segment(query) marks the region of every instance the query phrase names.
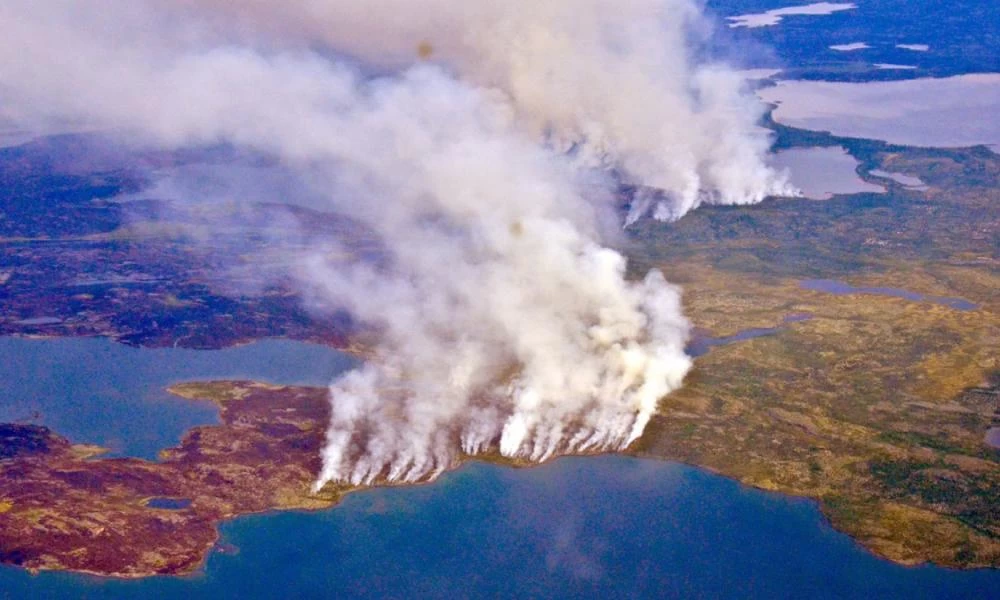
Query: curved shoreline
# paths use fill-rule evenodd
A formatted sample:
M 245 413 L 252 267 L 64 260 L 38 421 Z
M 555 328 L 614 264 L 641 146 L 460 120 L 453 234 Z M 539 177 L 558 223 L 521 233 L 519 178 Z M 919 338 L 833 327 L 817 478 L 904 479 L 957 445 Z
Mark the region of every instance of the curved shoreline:
M 10 527 L 17 515 L 33 515 L 24 505 L 38 489 L 25 489 L 9 477 L 0 478 L 0 495 L 10 504 L 0 515 L 0 547 L 10 548 L 18 538 L 23 549 L 31 549 L 24 540 L 37 539 L 41 549 L 35 558 L 13 560 L 9 549 L 0 559 L 35 572 L 43 570 L 63 570 L 103 577 L 134 579 L 158 575 L 188 575 L 201 571 L 219 540 L 219 524 L 244 516 L 290 510 L 325 510 L 337 506 L 347 494 L 382 487 L 400 487 L 431 484 L 434 480 L 411 483 L 380 482 L 372 486 L 329 486 L 314 496 L 309 490 L 318 460 L 318 448 L 325 426 L 327 389 L 259 384 L 252 382 L 223 381 L 186 383 L 171 387 L 170 391 L 179 397 L 207 399 L 221 405 L 223 424 L 193 428 L 179 447 L 165 450 L 159 463 L 132 459 L 88 458 L 49 430 L 33 428 L 7 434 L 7 438 L 44 440 L 45 449 L 38 454 L 39 444 L 0 465 L 34 468 L 35 477 L 47 471 L 49 479 L 42 489 L 50 502 L 48 518 L 59 517 L 59 506 L 67 511 L 62 520 L 71 523 L 74 514 L 92 515 L 104 510 L 110 519 L 126 514 L 138 531 L 148 530 L 148 523 L 166 517 L 176 524 L 165 533 L 176 543 L 179 531 L 187 533 L 182 547 L 173 549 L 168 563 L 133 562 L 159 543 L 141 535 L 127 535 L 136 546 L 117 547 L 118 568 L 105 556 L 105 567 L 72 560 L 71 554 L 59 555 L 59 539 L 44 531 Z M 834 528 L 847 532 L 870 551 L 905 566 L 928 562 L 886 552 L 887 547 L 866 539 L 864 531 L 851 531 L 820 498 L 754 482 L 709 464 L 633 448 L 619 454 L 686 464 L 755 488 L 816 501 Z M 72 473 L 77 481 L 131 478 L 133 487 L 146 495 L 120 493 L 109 503 L 95 482 L 93 494 L 80 496 L 80 489 L 71 489 L 72 505 L 65 504 L 65 488 L 58 485 Z M 248 486 L 242 480 L 230 485 L 213 483 L 214 477 L 192 478 L 192 473 L 222 473 L 265 472 Z M 474 460 L 517 468 L 534 467 L 542 464 L 489 455 L 464 458 L 445 472 L 451 472 Z M 191 500 L 191 504 L 178 510 L 150 508 L 146 504 L 151 492 L 161 496 L 177 495 Z M 296 441 L 278 461 L 262 448 L 247 453 L 248 448 L 259 444 L 288 445 L 278 429 L 284 428 Z M 101 544 L 94 536 L 64 540 L 66 551 L 79 553 L 80 543 Z M 999 562 L 988 563 L 944 564 L 966 568 L 998 567 Z M 653 425 L 646 435 L 657 435 L 657 424 Z M 279 472 L 295 474 L 275 480 Z

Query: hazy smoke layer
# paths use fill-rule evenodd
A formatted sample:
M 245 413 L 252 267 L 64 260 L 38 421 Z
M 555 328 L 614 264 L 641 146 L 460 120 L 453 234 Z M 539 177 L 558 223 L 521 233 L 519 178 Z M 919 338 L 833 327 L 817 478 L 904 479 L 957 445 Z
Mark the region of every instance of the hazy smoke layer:
M 762 163 L 767 144 L 753 129 L 760 107 L 742 91 L 739 76 L 721 66 L 694 66 L 687 52 L 689 31 L 700 26 L 698 12 L 688 0 L 421 1 L 399 0 L 130 2 L 50 0 L 44 3 L 10 0 L 0 3 L 0 101 L 25 124 L 71 119 L 166 148 L 222 142 L 269 154 L 322 189 L 332 208 L 350 214 L 378 232 L 393 256 L 390 266 L 344 266 L 326 258 L 337 248 L 321 248 L 300 270 L 312 300 L 346 308 L 380 329 L 380 344 L 370 362 L 331 385 L 333 415 L 318 486 L 328 481 L 415 480 L 439 473 L 460 455 L 494 451 L 538 461 L 563 451 L 622 448 L 641 434 L 660 397 L 679 386 L 691 363 L 683 351 L 688 331 L 676 290 L 654 270 L 641 281 L 625 281 L 625 258 L 599 243 L 609 219 L 614 176 L 665 191 L 654 207 L 637 201 L 631 220 L 650 210 L 662 218 L 678 218 L 701 202 L 748 203 L 791 190 Z
M 518 112 L 523 127 L 560 150 L 572 150 L 581 163 L 617 168 L 631 181 L 671 192 L 666 200 L 655 206 L 636 204 L 630 221 L 649 209 L 660 219 L 676 219 L 703 202 L 726 204 L 755 204 L 768 195 L 792 193 L 786 182 L 761 165 L 769 143 L 754 127 L 761 105 L 752 96 L 741 93 L 743 78 L 733 70 L 718 66 L 693 64 L 689 56 L 690 36 L 706 28 L 695 0 L 510 0 L 504 2 L 443 0 L 292 0 L 276 3 L 271 0 L 208 0 L 208 4 L 224 10 L 224 19 L 240 22 L 255 33 L 295 40 L 317 40 L 371 62 L 392 66 L 406 65 L 423 56 L 454 68 L 465 81 L 500 89 Z M 207 0 L 189 0 L 189 4 L 203 9 Z

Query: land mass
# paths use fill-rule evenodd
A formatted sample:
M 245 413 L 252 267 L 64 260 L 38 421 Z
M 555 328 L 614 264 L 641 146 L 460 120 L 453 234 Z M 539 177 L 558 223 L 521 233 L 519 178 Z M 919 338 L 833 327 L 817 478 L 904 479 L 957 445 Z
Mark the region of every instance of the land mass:
M 684 288 L 684 304 L 698 334 L 691 348 L 700 354 L 684 388 L 668 396 L 630 453 L 696 464 L 756 487 L 815 498 L 833 525 L 884 557 L 909 565 L 927 561 L 954 567 L 1000 567 L 1000 451 L 985 443 L 985 432 L 1000 422 L 1000 296 L 1000 219 L 1000 157 L 985 148 L 950 150 L 916 149 L 797 130 L 774 124 L 779 147 L 841 145 L 860 161 L 859 175 L 888 188 L 888 193 L 839 196 L 827 201 L 773 200 L 756 207 L 706 207 L 671 225 L 640 221 L 622 246 L 636 278 L 655 267 Z M 329 486 L 316 495 L 310 492 L 329 409 L 326 390 L 242 382 L 206 382 L 173 387 L 180 396 L 211 399 L 220 405 L 221 424 L 195 428 L 157 461 L 100 457 L 35 424 L 0 425 L 0 560 L 32 569 L 62 569 L 127 577 L 195 571 L 216 543 L 218 522 L 255 511 L 329 508 L 351 489 Z M 88 191 L 57 200 L 66 215 L 93 209 L 100 231 L 68 231 L 72 218 L 35 223 L 48 229 L 7 236 L 0 276 L 0 331 L 21 335 L 107 335 L 132 344 L 217 347 L 265 335 L 288 335 L 359 350 L 366 344 L 350 317 L 310 314 L 288 287 L 254 288 L 255 276 L 221 287 L 185 236 L 169 233 L 161 207 L 124 218 L 86 182 L 72 178 Z M 124 248 L 132 258 L 116 265 L 118 279 L 95 272 L 79 294 L 79 266 Z M 305 212 L 302 220 L 354 238 L 377 261 L 378 245 L 347 225 Z M 917 191 L 871 173 L 876 170 L 918 177 L 928 188 Z M 295 252 L 258 243 L 278 271 Z M 156 271 L 152 282 L 134 282 Z
M 46 428 L 33 425 L 0 425 L 0 561 L 36 570 L 62 569 L 123 577 L 187 573 L 197 569 L 218 539 L 217 525 L 222 520 L 242 514 L 279 509 L 312 509 L 332 506 L 340 495 L 338 489 L 312 495 L 309 488 L 320 466 L 319 455 L 329 411 L 326 389 L 318 388 L 283 388 L 256 383 L 219 382 L 178 386 L 174 391 L 185 396 L 214 399 L 220 405 L 221 425 L 194 428 L 185 435 L 180 446 L 165 450 L 158 462 L 127 458 L 96 458 L 94 448 L 76 446 Z
M 193 156 L 183 153 L 120 156 L 113 146 L 95 136 L 63 135 L 0 151 L 0 335 L 53 336 L 106 336 L 128 345 L 147 347 L 221 348 L 267 337 L 284 337 L 342 347 L 359 336 L 359 329 L 346 313 L 303 304 L 289 267 L 303 254 L 333 240 L 352 250 L 342 260 L 381 261 L 381 247 L 362 225 L 339 215 L 282 204 L 238 204 L 165 201 L 154 197 L 114 200 L 148 185 L 149 169 L 180 168 L 191 162 L 227 160 L 226 152 L 208 151 Z
M 38 425 L 0 424 L 0 561 L 33 570 L 64 570 L 127 578 L 164 574 L 187 574 L 199 568 L 218 541 L 219 522 L 242 515 L 273 510 L 313 510 L 333 507 L 345 494 L 361 487 L 328 483 L 318 494 L 312 491 L 331 408 L 326 387 L 280 386 L 248 381 L 215 381 L 178 384 L 169 390 L 179 397 L 214 401 L 220 408 L 221 424 L 190 429 L 179 446 L 162 451 L 157 462 L 131 458 L 100 458 L 101 448 L 73 444 L 47 428 Z M 489 459 L 511 465 L 528 464 L 496 456 Z
M 157 462 L 128 458 L 99 458 L 100 448 L 72 444 L 47 428 L 34 425 L 0 424 L 0 561 L 32 570 L 61 570 L 128 578 L 162 574 L 181 575 L 198 570 L 219 541 L 218 525 L 226 519 L 269 510 L 314 510 L 334 507 L 345 494 L 363 487 L 329 484 L 316 494 L 311 490 L 330 412 L 327 388 L 278 386 L 246 381 L 216 381 L 179 384 L 170 389 L 178 397 L 213 400 L 220 408 L 221 424 L 192 428 L 177 447 L 164 450 Z M 812 437 L 811 442 L 779 464 L 752 442 L 757 423 L 752 416 L 744 426 L 726 425 L 731 419 L 704 419 L 675 409 L 689 400 L 681 399 L 659 418 L 629 454 L 701 464 L 761 487 L 815 496 L 815 488 L 801 483 L 819 481 L 832 492 L 820 496 L 823 511 L 839 526 L 885 557 L 907 564 L 927 560 L 958 566 L 997 566 L 1000 559 L 991 489 L 951 500 L 967 518 L 981 518 L 988 530 L 981 532 L 940 511 L 919 506 L 920 499 L 893 496 L 880 477 L 905 477 L 936 465 L 919 464 L 908 472 L 894 472 L 892 458 L 876 460 L 873 475 L 858 477 L 849 467 L 852 460 L 830 450 L 839 441 L 828 421 L 768 408 L 770 440 L 783 451 L 797 439 Z M 948 469 L 947 460 L 937 460 L 937 480 L 962 480 L 961 468 L 969 469 L 968 459 L 950 458 L 961 463 Z M 720 457 L 732 455 L 733 443 L 714 445 L 727 436 L 737 436 L 738 461 Z M 859 449 L 868 441 L 891 457 L 891 443 L 861 438 Z M 498 456 L 476 457 L 519 467 L 528 465 Z M 922 489 L 935 492 L 935 480 L 918 480 Z M 959 400 L 975 405 L 976 393 L 972 391 Z M 1000 394 L 1000 379 L 986 393 Z

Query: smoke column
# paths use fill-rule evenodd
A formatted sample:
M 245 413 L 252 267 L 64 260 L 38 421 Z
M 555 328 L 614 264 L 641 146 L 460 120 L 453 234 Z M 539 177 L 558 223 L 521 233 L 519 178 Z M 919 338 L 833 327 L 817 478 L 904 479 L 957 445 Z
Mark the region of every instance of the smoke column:
M 683 349 L 689 332 L 677 291 L 655 270 L 638 282 L 625 279 L 626 259 L 602 244 L 614 219 L 613 196 L 619 179 L 662 191 L 655 201 L 635 202 L 628 221 L 645 215 L 674 220 L 701 203 L 752 204 L 771 194 L 793 194 L 786 181 L 763 165 L 768 142 L 754 129 L 761 107 L 744 89 L 740 75 L 720 65 L 696 64 L 688 50 L 692 37 L 705 29 L 695 2 L 687 0 L 514 0 L 507 2 L 440 0 L 141 1 L 134 2 L 50 0 L 44 3 L 8 0 L 0 4 L 0 104 L 24 125 L 81 121 L 135 143 L 173 149 L 223 143 L 276 158 L 284 169 L 309 179 L 332 209 L 358 219 L 380 235 L 391 257 L 387 265 L 345 265 L 328 259 L 336 244 L 320 248 L 297 268 L 310 301 L 347 309 L 379 331 L 379 342 L 367 364 L 331 384 L 332 418 L 316 488 L 330 481 L 417 480 L 433 477 L 465 455 L 490 452 L 537 461 L 565 452 L 624 448 L 641 434 L 661 397 L 680 386 L 691 364 Z
M 364 2 L 341 0 L 294 0 L 278 3 L 268 0 L 182 0 L 191 7 L 215 6 L 222 11 L 219 18 L 240 23 L 245 30 L 277 39 L 320 42 L 374 64 L 392 68 L 405 67 L 423 55 L 453 69 L 463 81 L 500 90 L 518 113 L 522 129 L 559 150 L 572 150 L 583 165 L 619 169 L 627 180 L 669 192 L 669 198 L 654 205 L 636 203 L 628 220 L 633 221 L 649 210 L 657 218 L 674 220 L 703 202 L 726 204 L 752 204 L 768 195 L 793 193 L 787 183 L 761 165 L 769 143 L 754 127 L 761 108 L 754 96 L 742 93 L 744 82 L 740 74 L 721 65 L 695 65 L 689 51 L 692 39 L 705 35 L 709 29 L 695 0 L 512 0 L 503 2 L 443 0 L 371 0 Z

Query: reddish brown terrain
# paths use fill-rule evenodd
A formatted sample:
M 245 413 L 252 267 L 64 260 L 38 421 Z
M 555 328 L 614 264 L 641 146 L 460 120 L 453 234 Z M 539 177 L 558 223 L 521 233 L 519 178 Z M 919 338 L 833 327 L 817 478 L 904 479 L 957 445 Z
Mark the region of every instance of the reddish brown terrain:
M 73 445 L 47 428 L 28 425 L 0 425 L 0 561 L 32 569 L 62 569 L 128 577 L 165 573 L 186 573 L 198 568 L 218 538 L 217 526 L 221 520 L 248 513 L 283 508 L 321 508 L 333 505 L 340 494 L 326 490 L 322 495 L 312 495 L 309 488 L 319 468 L 319 452 L 329 411 L 326 390 L 319 388 L 281 388 L 243 382 L 179 385 L 178 394 L 213 398 L 220 403 L 222 425 L 195 428 L 187 434 L 179 447 L 164 451 L 159 463 L 129 458 L 95 458 L 96 448 Z M 155 508 L 146 504 L 153 499 L 168 505 L 173 508 Z

